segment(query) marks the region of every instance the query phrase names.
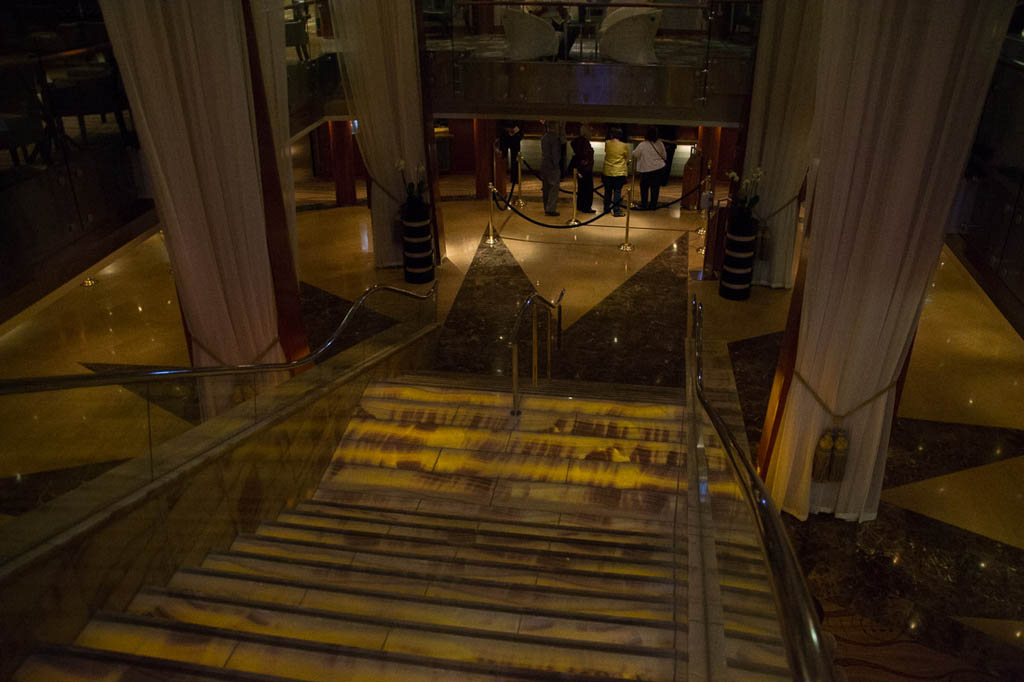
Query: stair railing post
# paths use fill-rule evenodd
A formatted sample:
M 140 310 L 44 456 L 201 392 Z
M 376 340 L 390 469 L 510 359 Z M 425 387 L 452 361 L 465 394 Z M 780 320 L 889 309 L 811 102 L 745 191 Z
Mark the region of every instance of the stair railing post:
M 488 231 L 488 236 L 485 242 L 487 245 L 492 246 L 497 243 L 494 234 L 493 206 L 495 201 L 496 189 L 493 182 L 488 183 L 489 195 L 489 200 L 488 223 L 487 227 Z
M 518 198 L 516 202 L 517 207 L 521 209 L 525 207 L 525 202 L 522 195 L 522 182 L 523 172 L 522 153 L 521 151 L 517 153 L 517 192 Z
M 562 306 L 560 302 L 557 307 L 557 348 L 561 351 L 562 343 Z
M 623 243 L 619 245 L 619 250 L 626 252 L 630 252 L 634 250 L 634 245 L 629 240 L 629 234 L 631 215 L 632 186 L 627 192 L 626 213 L 625 234 Z
M 535 388 L 538 384 L 539 367 L 538 366 L 538 327 L 537 308 L 534 304 L 532 311 L 532 365 L 531 372 L 532 384 Z
M 518 344 L 514 338 L 512 341 L 512 379 L 513 389 L 511 414 L 515 416 L 519 414 L 519 397 Z
M 579 175 L 577 170 L 573 169 L 572 216 L 568 224 L 574 226 L 580 225 L 580 222 L 577 217 L 577 205 L 578 179 Z
M 552 376 L 552 351 L 553 333 L 552 326 L 553 316 L 550 308 L 544 307 L 547 314 L 546 321 L 546 337 L 547 356 L 546 369 L 546 377 L 550 380 Z

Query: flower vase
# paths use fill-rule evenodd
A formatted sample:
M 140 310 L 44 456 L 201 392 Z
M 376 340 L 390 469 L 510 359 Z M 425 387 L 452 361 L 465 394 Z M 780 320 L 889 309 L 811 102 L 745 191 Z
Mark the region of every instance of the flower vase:
M 731 300 L 746 300 L 750 295 L 758 229 L 758 221 L 746 206 L 734 204 L 730 212 L 725 243 L 725 249 L 719 287 L 719 296 Z
M 405 281 L 411 283 L 424 283 L 434 281 L 434 268 L 432 230 L 429 206 L 417 196 L 412 195 L 401 208 L 401 219 L 403 226 L 403 256 Z

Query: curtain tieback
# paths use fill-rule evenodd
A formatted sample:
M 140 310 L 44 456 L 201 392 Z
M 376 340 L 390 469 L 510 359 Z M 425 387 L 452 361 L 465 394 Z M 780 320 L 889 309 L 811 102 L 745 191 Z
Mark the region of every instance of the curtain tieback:
M 214 352 L 196 336 L 192 336 L 193 343 L 201 349 L 205 353 L 214 359 L 220 366 L 228 366 L 234 363 L 227 363 Z M 275 336 L 262 351 L 255 356 L 252 360 L 245 364 L 256 364 L 260 361 L 279 344 L 279 337 Z
M 847 431 L 839 426 L 843 420 L 890 391 L 898 382 L 898 377 L 871 396 L 844 413 L 834 413 L 811 385 L 798 371 L 794 371 L 794 375 L 807 389 L 818 403 L 832 418 L 832 427 L 825 429 L 819 439 L 813 458 L 811 475 L 813 481 L 821 483 L 826 482 L 840 482 L 844 479 L 850 440 Z

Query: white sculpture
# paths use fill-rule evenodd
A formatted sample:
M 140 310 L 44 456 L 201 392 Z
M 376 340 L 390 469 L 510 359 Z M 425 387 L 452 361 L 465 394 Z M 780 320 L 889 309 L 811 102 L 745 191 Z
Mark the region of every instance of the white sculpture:
M 662 14 L 661 10 L 638 7 L 624 7 L 609 11 L 598 30 L 599 49 L 602 56 L 620 62 L 632 64 L 652 64 L 657 62 L 654 47 L 654 39 L 659 27 Z
M 559 40 L 558 35 L 551 23 L 543 18 L 514 9 L 505 8 L 502 13 L 502 24 L 508 44 L 508 58 L 514 60 L 526 60 L 557 55 L 559 48 Z

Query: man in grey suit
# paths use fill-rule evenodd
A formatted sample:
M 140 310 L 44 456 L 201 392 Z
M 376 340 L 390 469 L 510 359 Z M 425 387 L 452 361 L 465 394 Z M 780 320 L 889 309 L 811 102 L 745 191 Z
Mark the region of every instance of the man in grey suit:
M 546 216 L 558 216 L 557 205 L 560 176 L 560 160 L 562 144 L 558 134 L 558 124 L 554 121 L 545 121 L 545 132 L 541 139 L 541 148 L 542 156 L 540 173 L 542 181 L 542 190 L 544 206 Z

